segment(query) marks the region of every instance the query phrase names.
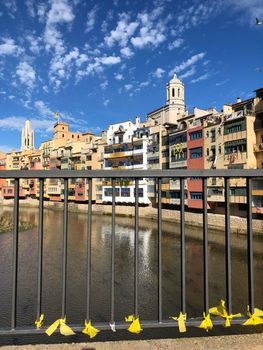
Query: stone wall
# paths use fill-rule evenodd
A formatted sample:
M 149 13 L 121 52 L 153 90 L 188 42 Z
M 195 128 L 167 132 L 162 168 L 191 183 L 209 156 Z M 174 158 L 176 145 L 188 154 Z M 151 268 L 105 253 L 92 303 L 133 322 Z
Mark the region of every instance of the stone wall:
M 230 222 L 231 224 L 231 232 L 241 234 L 245 234 L 247 231 L 247 219 L 235 216 L 231 216 Z M 208 224 L 210 229 L 219 230 L 224 230 L 225 226 L 225 219 L 224 215 L 211 213 L 208 213 Z M 185 223 L 190 226 L 199 227 L 203 227 L 203 218 L 202 213 L 195 213 L 185 211 Z M 180 221 L 180 211 L 176 210 L 162 209 L 162 217 L 163 221 L 179 223 Z M 139 207 L 139 217 L 157 221 L 158 213 L 156 208 L 148 207 Z M 134 206 L 126 206 L 116 205 L 116 215 L 127 217 L 134 217 Z M 92 204 L 92 209 L 93 213 L 104 215 L 111 215 L 112 211 L 111 205 Z M 263 220 L 259 220 L 253 219 L 253 233 L 257 235 L 263 235 Z M 87 211 L 88 209 L 88 204 L 69 203 L 69 210 L 78 212 Z M 38 200 L 34 199 L 26 199 L 24 200 L 20 200 L 20 206 L 34 207 L 38 207 Z M 59 202 L 52 202 L 46 201 L 44 204 L 46 208 L 49 208 L 61 210 L 63 209 L 63 203 Z M 0 205 L 13 205 L 13 200 L 0 200 Z

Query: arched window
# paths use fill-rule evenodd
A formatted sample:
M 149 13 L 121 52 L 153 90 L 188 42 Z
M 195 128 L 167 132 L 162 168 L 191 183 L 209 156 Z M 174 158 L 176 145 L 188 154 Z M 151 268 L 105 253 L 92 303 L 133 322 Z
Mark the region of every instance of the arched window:
M 180 88 L 178 88 L 178 97 L 180 97 Z
M 172 89 L 172 97 L 176 96 L 175 95 L 175 92 L 173 87 Z

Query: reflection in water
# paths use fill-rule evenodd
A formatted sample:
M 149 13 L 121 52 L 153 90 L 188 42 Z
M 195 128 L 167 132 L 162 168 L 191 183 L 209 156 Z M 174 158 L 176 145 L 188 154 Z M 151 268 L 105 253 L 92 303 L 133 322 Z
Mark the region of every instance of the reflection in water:
M 70 323 L 81 324 L 85 318 L 86 302 L 86 263 L 87 241 L 87 215 L 79 213 L 69 213 L 68 270 L 67 297 L 67 318 Z M 62 234 L 63 212 L 54 210 L 44 210 L 44 250 L 43 273 L 43 308 L 46 324 L 58 318 L 61 312 L 62 275 L 61 271 L 62 259 Z M 92 321 L 110 321 L 110 295 L 111 217 L 94 215 L 92 221 L 92 282 L 91 291 L 92 309 Z M 139 242 L 139 313 L 142 320 L 152 320 L 157 318 L 158 263 L 157 254 L 157 222 L 140 219 Z M 134 219 L 116 217 L 116 254 L 115 267 L 116 275 L 115 286 L 116 320 L 123 320 L 124 316 L 133 312 L 134 225 Z M 29 231 L 19 233 L 18 313 L 18 325 L 33 325 L 35 320 L 37 275 L 37 227 Z M 179 228 L 176 224 L 163 223 L 163 238 L 162 242 L 163 256 L 163 319 L 180 312 L 180 245 Z M 202 236 L 202 230 L 194 228 L 186 227 L 187 313 L 189 317 L 202 316 L 203 291 Z M 245 237 L 232 237 L 232 269 L 233 283 L 232 287 L 234 312 L 246 309 L 247 299 L 247 291 L 246 242 Z M 12 233 L 0 234 L 0 303 L 1 307 L 0 320 L 0 327 L 10 326 L 11 297 Z M 217 304 L 220 299 L 225 296 L 225 284 L 224 247 L 216 242 L 223 239 L 222 233 L 209 231 L 209 277 L 210 305 Z M 255 249 L 255 261 L 254 266 L 256 307 L 263 308 L 263 302 L 261 297 L 263 288 L 262 240 L 257 240 L 254 245 Z M 37 224 L 39 212 L 35 209 L 21 209 L 20 214 L 21 220 L 30 220 Z M 1 207 L 0 215 L 10 214 L 12 209 Z

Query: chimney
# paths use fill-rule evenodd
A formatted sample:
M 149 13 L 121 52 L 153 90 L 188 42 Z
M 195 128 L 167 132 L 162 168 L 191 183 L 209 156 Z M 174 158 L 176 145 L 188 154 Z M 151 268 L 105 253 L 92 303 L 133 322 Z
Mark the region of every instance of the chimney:
M 241 102 L 241 98 L 239 97 L 237 97 L 237 102 L 236 100 L 237 103 Z

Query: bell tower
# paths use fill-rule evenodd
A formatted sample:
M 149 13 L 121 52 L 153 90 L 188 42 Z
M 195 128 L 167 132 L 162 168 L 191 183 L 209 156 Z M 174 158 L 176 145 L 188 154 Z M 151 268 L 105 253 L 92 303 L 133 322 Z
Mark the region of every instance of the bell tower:
M 177 113 L 181 113 L 185 112 L 184 88 L 184 85 L 182 81 L 177 78 L 176 74 L 175 73 L 173 77 L 166 85 L 166 105 L 172 105 L 177 111 Z
M 21 149 L 22 151 L 29 150 L 33 150 L 34 148 L 34 131 L 31 127 L 31 124 L 29 120 L 26 120 L 25 125 L 26 126 L 22 129 L 21 142 Z

